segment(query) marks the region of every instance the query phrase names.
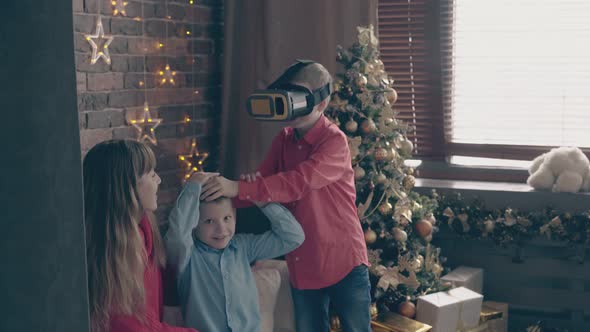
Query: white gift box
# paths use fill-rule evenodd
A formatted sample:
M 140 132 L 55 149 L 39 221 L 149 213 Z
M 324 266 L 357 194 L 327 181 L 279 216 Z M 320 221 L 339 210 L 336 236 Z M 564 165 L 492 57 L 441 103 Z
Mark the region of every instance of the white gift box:
M 445 281 L 450 282 L 453 288 L 460 287 L 465 287 L 477 293 L 482 294 L 483 284 L 483 269 L 470 267 L 460 266 L 452 271 L 441 278 L 441 281 Z
M 464 287 L 459 287 L 446 292 L 440 292 L 426 295 L 418 298 L 417 311 L 416 320 L 434 327 L 430 332 L 454 332 L 458 329 L 476 327 L 479 322 L 479 317 L 483 300 L 483 296 Z

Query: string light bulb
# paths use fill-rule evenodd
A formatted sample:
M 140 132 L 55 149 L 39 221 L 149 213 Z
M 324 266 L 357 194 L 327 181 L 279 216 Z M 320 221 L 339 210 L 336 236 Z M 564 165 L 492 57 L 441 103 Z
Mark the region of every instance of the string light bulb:
M 130 121 L 133 127 L 135 127 L 138 132 L 137 140 L 141 142 L 148 141 L 157 146 L 157 140 L 155 134 L 155 130 L 160 124 L 162 120 L 157 118 L 153 119 L 151 116 L 149 106 L 147 102 L 144 102 L 143 113 L 141 118 L 137 120 L 132 120 Z
M 92 48 L 92 53 L 90 63 L 95 64 L 97 63 L 98 59 L 102 58 L 107 64 L 111 63 L 110 53 L 108 48 L 112 41 L 114 37 L 110 35 L 105 35 L 101 16 L 99 15 L 96 22 L 95 30 L 95 34 L 86 34 L 85 37 L 87 41 L 88 41 Z

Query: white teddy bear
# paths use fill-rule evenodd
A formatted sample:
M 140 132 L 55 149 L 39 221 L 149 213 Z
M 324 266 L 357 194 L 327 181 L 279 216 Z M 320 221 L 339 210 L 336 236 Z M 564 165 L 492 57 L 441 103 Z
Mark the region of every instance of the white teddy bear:
M 555 192 L 569 192 L 574 193 L 580 191 L 590 191 L 590 161 L 582 151 L 576 147 L 560 147 L 549 150 L 550 151 L 539 156 L 534 159 L 529 169 L 529 176 L 527 180 L 527 184 L 536 189 L 543 190 L 551 190 Z

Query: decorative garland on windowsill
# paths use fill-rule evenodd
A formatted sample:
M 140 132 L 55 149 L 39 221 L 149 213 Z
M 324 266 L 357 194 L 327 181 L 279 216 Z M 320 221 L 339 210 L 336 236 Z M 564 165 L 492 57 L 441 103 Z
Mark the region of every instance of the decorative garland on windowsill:
M 562 241 L 571 247 L 578 248 L 590 245 L 590 210 L 580 213 L 561 211 L 548 207 L 539 211 L 522 212 L 509 207 L 491 210 L 486 208 L 483 202 L 478 199 L 467 201 L 457 192 L 453 192 L 447 195 L 439 194 L 433 190 L 432 196 L 438 200 L 437 218 L 442 224 L 447 225 L 453 232 L 466 239 L 490 239 L 497 245 L 504 247 L 515 246 L 520 249 L 527 240 L 541 236 L 553 241 Z M 579 263 L 583 262 L 584 257 L 578 257 Z

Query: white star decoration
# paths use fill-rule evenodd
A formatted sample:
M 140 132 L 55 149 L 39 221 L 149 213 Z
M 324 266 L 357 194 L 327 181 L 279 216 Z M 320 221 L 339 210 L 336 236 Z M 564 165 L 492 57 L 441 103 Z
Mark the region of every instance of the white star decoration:
M 128 2 L 127 1 L 119 0 L 112 0 L 111 3 L 113 7 L 113 16 L 116 16 L 120 14 L 122 16 L 127 16 L 126 12 L 126 8 L 125 8 L 128 4 Z
M 176 71 L 172 71 L 169 64 L 166 64 L 165 68 L 163 71 L 159 71 L 160 80 L 159 80 L 162 85 L 169 83 L 172 85 L 176 84 L 175 83 L 175 79 Z
M 143 115 L 141 119 L 137 120 L 130 120 L 132 126 L 136 128 L 138 132 L 137 140 L 141 142 L 148 141 L 157 146 L 157 140 L 155 134 L 155 128 L 161 123 L 162 119 L 152 119 L 150 113 L 149 106 L 147 102 L 145 102 L 144 105 Z
M 113 36 L 104 34 L 104 29 L 102 23 L 102 19 L 100 15 L 99 15 L 96 22 L 95 33 L 85 35 L 86 40 L 89 42 L 92 48 L 91 64 L 95 64 L 99 58 L 103 58 L 106 63 L 109 64 L 111 63 L 110 53 L 109 52 L 108 47 L 113 40 Z

